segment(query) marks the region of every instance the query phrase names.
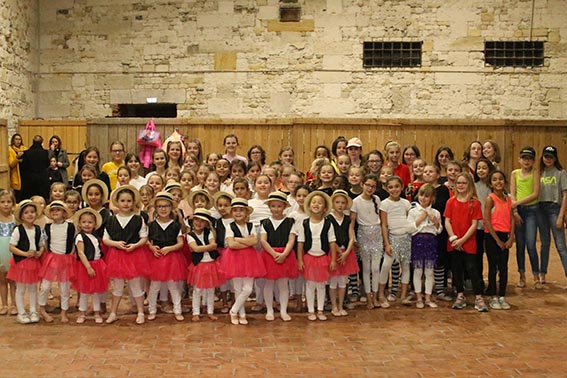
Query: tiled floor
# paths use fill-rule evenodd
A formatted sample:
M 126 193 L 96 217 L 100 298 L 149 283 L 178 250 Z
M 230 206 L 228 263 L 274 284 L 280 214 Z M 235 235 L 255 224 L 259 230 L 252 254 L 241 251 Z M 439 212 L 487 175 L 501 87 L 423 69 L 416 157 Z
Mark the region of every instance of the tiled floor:
M 367 310 L 362 304 L 346 318 L 331 318 L 326 322 L 309 322 L 304 314 L 295 314 L 292 322 L 266 322 L 260 314 L 249 315 L 249 326 L 232 326 L 225 315 L 215 322 L 203 319 L 200 323 L 176 322 L 171 315 L 160 315 L 156 321 L 139 326 L 134 324 L 134 315 L 124 316 L 114 325 L 95 325 L 91 319 L 83 325 L 74 324 L 75 314 L 71 314 L 72 324 L 63 325 L 57 322 L 50 324 L 18 325 L 13 317 L 0 317 L 0 377 L 9 377 L 245 377 L 501 377 L 567 377 L 567 284 L 556 253 L 552 251 L 548 284 L 544 290 L 535 291 L 531 284 L 526 289 L 517 289 L 513 286 L 517 281 L 514 258 L 511 258 L 509 296 L 511 311 L 492 311 L 481 315 L 470 306 L 462 311 L 450 310 L 450 303 L 442 303 L 439 309 L 404 308 L 398 305 L 386 310 Z

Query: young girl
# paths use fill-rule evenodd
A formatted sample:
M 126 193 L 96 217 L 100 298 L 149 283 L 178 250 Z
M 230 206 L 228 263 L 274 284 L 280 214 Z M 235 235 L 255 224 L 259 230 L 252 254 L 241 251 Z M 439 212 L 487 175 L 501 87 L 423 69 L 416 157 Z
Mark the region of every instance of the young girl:
M 273 190 L 272 182 L 270 178 L 264 174 L 260 174 L 257 178 L 254 184 L 254 189 L 256 193 L 256 198 L 250 200 L 249 205 L 254 209 L 254 213 L 251 217 L 250 221 L 254 223 L 255 226 L 259 227 L 261 220 L 269 217 L 271 213 L 265 201 L 268 199 L 269 195 Z
M 349 156 L 345 154 L 338 156 L 337 159 L 336 163 L 338 174 L 348 176 L 348 172 L 350 167 L 351 167 L 351 161 Z
M 243 179 L 246 175 L 246 164 L 241 160 L 233 160 L 233 161 L 230 165 L 230 185 L 228 185 L 228 188 L 232 189 L 232 180 L 233 180 L 238 177 L 243 177 Z
M 145 323 L 143 300 L 144 301 L 143 277 L 147 277 L 150 270 L 150 252 L 146 246 L 148 232 L 147 227 L 141 216 L 135 213 L 139 210 L 140 202 L 139 192 L 133 186 L 127 185 L 118 188 L 112 192 L 111 199 L 112 204 L 117 208 L 117 213 L 109 218 L 105 227 L 103 241 L 109 248 L 107 255 L 108 275 L 113 280 L 113 299 L 111 312 L 106 320 L 107 325 L 118 320 L 117 311 L 123 292 L 124 280 L 128 280 L 129 293 L 134 297 L 138 313 L 136 319 L 136 325 Z
M 141 163 L 139 158 L 136 154 L 128 153 L 125 160 L 128 167 L 130 168 L 131 176 L 129 184 L 133 186 L 139 190 L 142 185 L 146 184 L 147 181 L 145 177 L 140 176 L 140 171 Z
M 491 191 L 489 185 L 488 177 L 493 167 L 487 159 L 482 158 L 477 162 L 475 176 L 479 179 L 475 184 L 475 189 L 477 194 L 477 198 L 481 204 L 481 208 L 484 218 L 485 202 Z M 485 237 L 485 227 L 482 219 L 477 224 L 476 241 L 476 254 L 477 274 L 478 272 L 482 293 L 485 289 L 484 277 L 483 275 L 484 267 Z
M 421 309 L 427 306 L 433 308 L 439 307 L 431 298 L 434 285 L 434 270 L 436 262 L 437 250 L 437 235 L 442 232 L 441 216 L 439 212 L 432 207 L 435 197 L 435 188 L 430 184 L 425 184 L 420 187 L 417 195 L 418 203 L 408 212 L 408 221 L 415 229 L 412 234 L 411 245 L 411 259 L 414 270 L 413 277 L 414 286 L 417 297 L 416 307 Z M 423 300 L 422 287 L 424 283 L 422 278 L 425 274 L 425 304 Z
M 214 165 L 215 167 L 217 161 L 222 157 L 220 154 L 212 152 L 212 153 L 207 154 L 204 163 L 205 164 L 209 166 L 214 168 Z
M 351 166 L 348 172 L 348 178 L 349 188 L 348 192 L 351 199 L 354 199 L 362 193 L 363 193 L 362 183 L 363 177 L 363 170 L 361 167 Z
M 469 144 L 465 151 L 463 155 L 463 162 L 468 168 L 469 173 L 474 176 L 476 169 L 476 165 L 479 159 L 483 157 L 482 152 L 483 147 L 481 141 L 475 140 Z
M 371 150 L 364 158 L 364 164 L 367 174 L 373 174 L 379 176 L 382 167 L 384 163 L 384 159 L 383 155 L 380 151 L 376 150 Z
M 385 286 L 388 281 L 391 267 L 394 261 L 398 262 L 401 266 L 402 270 L 402 292 L 401 294 L 402 304 L 407 305 L 411 304 L 410 298 L 407 295 L 410 276 L 411 244 L 410 229 L 407 220 L 407 215 L 412 205 L 407 200 L 400 197 L 402 192 L 403 182 L 398 176 L 393 176 L 387 179 L 387 188 L 390 196 L 380 203 L 380 215 L 384 248 L 384 258 L 380 272 L 379 300 L 382 308 L 388 308 L 389 304 L 385 294 Z
M 44 209 L 46 215 L 52 222 L 45 225 L 46 245 L 46 252 L 43 257 L 39 275 L 42 280 L 40 288 L 38 303 L 40 307 L 40 316 L 48 323 L 53 322 L 53 319 L 45 310 L 49 293 L 53 282 L 57 282 L 61 295 L 61 322 L 66 324 L 69 320 L 67 314 L 69 307 L 71 281 L 75 274 L 74 269 L 75 267 L 73 254 L 75 230 L 74 224 L 66 221 L 70 217 L 70 213 L 63 201 L 54 201 Z
M 402 179 L 403 187 L 406 187 L 411 181 L 411 176 L 410 172 L 409 167 L 401 162 L 402 157 L 402 153 L 401 146 L 398 142 L 394 141 L 390 141 L 385 144 L 385 149 L 388 162 L 388 165 L 392 167 L 394 171 L 394 174 Z
M 166 152 L 162 149 L 155 149 L 152 154 L 152 165 L 149 173 L 145 176 L 149 180 L 151 174 L 156 173 L 163 177 L 167 168 L 168 161 Z
M 155 320 L 157 311 L 157 297 L 162 285 L 166 284 L 173 302 L 173 311 L 176 320 L 182 321 L 181 298 L 178 282 L 186 279 L 186 265 L 184 256 L 182 252 L 183 244 L 182 224 L 178 220 L 175 214 L 176 202 L 171 193 L 165 191 L 157 193 L 153 201 L 155 212 L 155 220 L 148 224 L 148 245 L 153 255 L 149 277 L 151 281 L 148 298 L 149 306 L 149 313 L 148 320 Z
M 87 206 L 99 212 L 102 218 L 102 224 L 93 232 L 98 238 L 102 239 L 104 233 L 104 229 L 107 221 L 110 216 L 110 210 L 105 206 L 108 196 L 108 191 L 102 180 L 94 179 L 89 181 L 82 187 L 82 196 Z
M 546 146 L 543 150 L 540 162 L 540 188 L 537 218 L 538 227 L 540 234 L 541 244 L 540 281 L 542 285 L 546 283 L 546 277 L 549 259 L 549 251 L 551 243 L 550 234 L 550 230 L 553 235 L 555 246 L 559 254 L 563 269 L 567 276 L 567 248 L 565 240 L 564 224 L 564 220 L 567 208 L 567 173 L 563 168 L 558 159 L 557 149 L 553 146 Z
M 233 325 L 243 324 L 244 325 L 248 324 L 246 317 L 245 304 L 252 291 L 254 283 L 254 279 L 266 276 L 266 270 L 261 256 L 254 248 L 258 241 L 252 224 L 247 221 L 253 210 L 248 204 L 247 200 L 240 198 L 234 198 L 231 202 L 231 214 L 234 220 L 226 231 L 226 238 L 228 247 L 223 256 L 221 263 L 221 272 L 227 280 L 231 278 L 235 292 L 235 301 L 230 310 L 230 318 Z
M 332 165 L 330 163 L 322 166 L 319 172 L 318 180 L 319 186 L 317 190 L 321 191 L 330 196 L 333 191 L 332 184 L 335 177 L 335 171 Z
M 402 154 L 402 162 L 410 168 L 411 177 L 412 181 L 415 181 L 415 177 L 413 171 L 413 164 L 415 160 L 420 158 L 421 154 L 419 148 L 415 145 L 409 145 L 405 147 L 404 148 Z M 418 188 L 416 191 L 416 195 L 418 193 L 417 192 Z
M 248 180 L 249 186 L 251 188 L 252 188 L 255 181 L 258 176 L 261 172 L 262 170 L 262 166 L 257 162 L 252 162 L 247 165 L 247 171 L 246 176 Z
M 328 159 L 330 162 L 330 151 L 327 146 L 322 145 L 320 145 L 316 147 L 313 154 L 313 158 L 316 159 Z
M 180 169 L 177 167 L 169 167 L 171 168 L 167 168 L 165 172 L 164 177 L 165 182 L 171 181 L 172 180 L 178 182 L 179 182 L 180 178 Z
M 17 206 L 15 212 L 15 220 L 18 225 L 13 231 L 10 241 L 9 249 L 13 256 L 9 262 L 10 267 L 7 275 L 7 279 L 14 281 L 16 285 L 15 301 L 18 313 L 17 317 L 17 321 L 22 324 L 35 323 L 39 322 L 40 318 L 39 314 L 36 310 L 37 300 L 37 283 L 39 282 L 40 258 L 44 251 L 44 239 L 40 227 L 34 224 L 41 214 L 41 209 L 40 205 L 30 200 L 23 200 Z M 30 311 L 28 315 L 25 308 L 24 297 L 26 290 L 28 291 Z
M 465 269 L 472 281 L 473 289 L 476 298 L 474 308 L 481 312 L 489 311 L 484 301 L 476 267 L 475 255 L 476 251 L 476 241 L 477 223 L 482 217 L 481 204 L 476 198 L 476 193 L 473 178 L 469 173 L 461 173 L 457 175 L 455 196 L 450 198 L 447 202 L 445 212 L 445 227 L 448 233 L 448 251 L 451 255 L 453 282 L 457 291 L 457 298 L 452 307 L 454 309 L 462 309 L 466 307 L 466 302 L 464 294 L 463 278 Z
M 490 188 L 492 192 L 487 198 L 485 204 L 484 218 L 485 230 L 485 243 L 489 266 L 489 281 L 486 294 L 492 297 L 489 304 L 492 309 L 501 309 L 506 310 L 510 309 L 510 305 L 506 302 L 505 298 L 508 274 L 508 266 L 509 250 L 513 244 L 514 240 L 514 224 L 512 212 L 512 202 L 511 197 L 505 192 L 506 178 L 503 172 L 499 170 L 492 171 L 488 178 Z M 500 279 L 497 294 L 496 276 L 498 273 Z
M 462 172 L 462 165 L 458 162 L 454 160 L 447 163 L 447 172 L 446 181 L 444 184 L 449 190 L 450 195 L 452 198 L 455 194 L 456 186 L 456 179 L 458 175 Z
M 191 171 L 184 170 L 181 173 L 180 183 L 183 190 L 186 195 L 191 192 L 195 182 L 196 178 L 195 174 Z M 192 216 L 192 209 L 189 204 L 186 196 L 178 203 L 178 208 L 183 212 L 185 219 Z
M 491 140 L 487 140 L 487 141 L 483 143 L 482 153 L 485 158 L 495 167 L 493 168 L 498 168 L 498 164 L 501 162 L 501 158 L 500 149 L 498 145 L 495 141 Z
M 521 149 L 520 154 L 519 163 L 521 168 L 511 172 L 510 194 L 512 199 L 513 212 L 515 223 L 516 258 L 520 279 L 517 287 L 522 288 L 526 286 L 525 267 L 525 250 L 527 249 L 535 285 L 535 289 L 542 289 L 543 287 L 539 279 L 539 260 L 536 248 L 537 218 L 538 199 L 540 188 L 539 172 L 534 167 L 534 163 L 536 154 L 534 147 L 527 146 Z
M 11 257 L 9 246 L 11 236 L 16 225 L 13 213 L 16 201 L 13 191 L 1 189 L 0 192 L 0 295 L 2 302 L 2 306 L 0 309 L 0 315 L 5 315 L 9 312 L 12 315 L 16 315 L 17 311 L 15 307 L 16 302 L 15 299 L 16 288 L 15 284 L 12 280 L 8 280 L 6 276 L 10 266 L 9 261 Z M 11 307 L 8 307 L 8 292 L 10 293 L 11 303 Z
M 266 163 L 266 153 L 263 147 L 257 144 L 252 146 L 251 146 L 247 153 L 248 159 L 249 162 L 256 161 L 263 165 Z
M 238 139 L 236 135 L 232 134 L 228 134 L 224 139 L 223 144 L 225 148 L 225 154 L 222 155 L 222 158 L 226 159 L 229 163 L 236 159 L 243 160 L 247 165 L 248 163 L 246 158 L 237 154 L 236 151 L 239 145 Z
M 75 276 L 72 282 L 73 289 L 79 292 L 79 309 L 80 313 L 76 320 L 79 325 L 85 322 L 89 296 L 92 296 L 95 323 L 99 324 L 103 324 L 103 319 L 100 314 L 101 308 L 101 301 L 108 288 L 108 277 L 106 271 L 106 264 L 102 258 L 101 240 L 92 233 L 102 225 L 102 219 L 99 213 L 91 208 L 84 208 L 76 213 L 73 219 L 75 226 L 79 232 L 75 238 L 75 246 L 77 254 L 75 265 Z
M 139 191 L 140 195 L 141 203 L 141 212 L 147 214 L 153 207 L 151 203 L 152 198 L 153 199 L 154 195 L 154 191 L 152 187 L 146 184 L 146 185 L 141 186 Z
M 252 194 L 249 185 L 248 180 L 243 178 L 235 178 L 233 182 L 233 186 L 232 188 L 234 195 L 234 197 L 243 198 L 249 200 Z
M 42 230 L 43 230 L 48 220 L 48 219 L 43 212 L 47 204 L 43 196 L 37 195 L 35 195 L 30 198 L 30 200 L 40 205 L 40 207 L 41 213 L 39 217 L 35 222 L 36 225 L 39 225 Z
M 332 316 L 347 316 L 348 314 L 343 306 L 346 292 L 346 286 L 349 276 L 358 273 L 359 269 L 354 249 L 354 244 L 355 240 L 354 229 L 350 227 L 350 218 L 343 213 L 350 210 L 352 206 L 352 200 L 344 190 L 336 190 L 331 197 L 333 209 L 328 218 L 331 222 L 335 233 L 337 248 L 337 269 L 331 273 L 331 277 L 329 286 L 329 290 L 332 307 Z
M 306 198 L 310 193 L 310 188 L 306 185 L 300 185 L 295 192 L 295 199 L 297 203 L 297 208 L 290 212 L 288 216 L 294 220 L 294 228 L 292 232 L 296 235 L 296 240 L 295 245 L 293 249 L 297 258 L 297 237 L 299 234 L 300 228 L 303 227 L 303 221 L 308 218 L 308 216 L 304 209 L 304 203 Z M 291 299 L 296 301 L 295 304 L 295 309 L 301 312 L 303 305 L 302 297 L 304 293 L 305 281 L 302 275 L 298 275 L 298 277 L 290 281 L 290 289 Z
M 200 321 L 200 309 L 201 299 L 204 298 L 207 305 L 207 315 L 209 319 L 214 321 L 218 319 L 214 314 L 214 304 L 215 288 L 221 286 L 225 281 L 222 275 L 219 271 L 219 264 L 217 260 L 221 254 L 216 250 L 217 246 L 213 226 L 214 219 L 209 211 L 205 209 L 197 209 L 193 216 L 193 230 L 187 236 L 187 242 L 192 252 L 191 257 L 192 263 L 189 267 L 187 282 L 193 285 L 192 312 L 193 316 L 192 321 L 196 322 Z
M 389 194 L 387 190 L 387 179 L 392 176 L 394 176 L 394 172 L 392 167 L 388 166 L 383 166 L 380 171 L 379 179 L 379 183 L 377 186 L 375 193 L 380 199 L 382 201 L 389 197 Z
M 214 169 L 209 165 L 205 164 L 201 164 L 198 169 L 196 175 L 196 179 L 197 177 L 196 185 L 191 189 L 194 190 L 201 190 L 205 189 L 205 182 L 209 174 L 210 173 L 214 171 Z
M 232 194 L 225 192 L 218 192 L 214 198 L 214 206 L 221 218 L 215 220 L 213 229 L 214 228 L 216 232 L 216 242 L 221 258 L 225 251 L 226 245 L 226 241 L 225 237 L 227 229 L 234 220 L 231 218 L 230 209 L 231 202 L 234 197 Z M 222 306 L 221 313 L 229 313 L 229 305 L 228 296 L 232 286 L 230 281 L 225 281 L 220 287 Z
M 153 172 L 148 175 L 147 184 L 148 185 L 153 189 L 154 193 L 157 193 L 163 190 L 164 187 L 166 182 L 162 176 L 155 172 Z
M 195 155 L 191 154 L 187 154 L 187 155 L 184 160 L 182 170 L 193 171 L 191 172 L 196 172 L 200 164 L 199 160 L 198 159 Z
M 168 168 L 176 167 L 179 169 L 183 168 L 182 167 L 184 150 L 184 146 L 183 146 L 181 141 L 172 141 L 167 144 L 166 151 L 168 159 Z
M 351 165 L 357 167 L 362 167 L 362 143 L 360 139 L 356 137 L 349 139 L 346 148 L 347 153 L 350 157 Z
M 127 166 L 122 166 L 118 168 L 117 175 L 117 187 L 121 186 L 128 185 L 131 179 L 131 172 L 129 167 Z
M 303 272 L 306 283 L 306 295 L 308 310 L 308 320 L 313 321 L 318 320 L 324 321 L 328 318 L 324 315 L 325 294 L 325 285 L 330 277 L 330 272 L 336 270 L 336 252 L 337 248 L 335 234 L 330 220 L 325 218 L 332 206 L 330 197 L 321 191 L 313 191 L 305 200 L 305 211 L 310 218 L 304 220 L 298 234 L 298 269 Z M 317 314 L 315 314 L 315 295 L 317 295 Z
M 65 194 L 66 190 L 66 186 L 65 184 L 60 182 L 56 182 L 56 183 L 51 184 L 50 191 L 50 202 L 58 200 L 59 201 L 63 201 L 64 199 Z
M 281 169 L 281 186 L 278 190 L 286 194 L 286 195 L 290 195 L 295 189 L 299 185 L 297 180 L 295 180 L 290 183 L 290 178 L 297 173 L 294 166 L 288 164 L 284 164 Z M 298 179 L 301 181 L 301 178 Z M 291 206 L 291 201 L 290 204 Z
M 292 147 L 290 146 L 286 146 L 281 149 L 278 155 L 278 160 L 285 164 L 295 165 L 294 164 L 294 151 Z
M 205 181 L 205 189 L 209 194 L 212 197 L 219 191 L 221 190 L 221 182 L 220 178 L 216 172 L 212 172 L 210 173 L 209 173 Z
M 73 215 L 79 210 L 79 209 L 81 202 L 81 197 L 80 193 L 76 191 L 71 189 L 66 191 L 64 196 L 64 200 L 63 200 L 72 216 Z
M 357 240 L 359 244 L 359 253 L 362 261 L 363 273 L 362 279 L 367 298 L 367 307 L 370 309 L 381 306 L 377 294 L 379 286 L 380 264 L 383 253 L 383 241 L 381 229 L 381 220 L 379 211 L 381 205 L 381 201 L 374 193 L 378 184 L 378 180 L 376 176 L 372 175 L 366 175 L 363 180 L 363 189 L 362 194 L 354 199 L 350 215 L 351 227 L 354 233 L 355 222 L 358 226 L 357 234 Z
M 218 176 L 221 183 L 225 183 L 229 178 L 230 174 L 230 164 L 227 159 L 222 158 L 217 161 L 215 165 L 215 171 Z
M 199 164 L 202 163 L 204 158 L 203 153 L 202 145 L 200 140 L 196 138 L 192 138 L 187 140 L 187 146 L 186 153 L 188 154 L 192 154 L 196 156 L 198 161 L 199 161 Z
M 289 279 L 294 279 L 298 276 L 297 263 L 293 249 L 295 241 L 295 234 L 292 233 L 294 222 L 293 218 L 286 218 L 283 211 L 290 206 L 284 193 L 276 191 L 269 194 L 268 198 L 265 202 L 268 206 L 271 213 L 270 217 L 261 221 L 261 234 L 262 256 L 267 273 L 265 277 L 264 296 L 267 310 L 266 321 L 274 321 L 274 315 L 273 303 L 274 295 L 274 287 L 276 283 L 279 290 L 280 316 L 283 321 L 290 321 L 291 319 L 287 312 L 289 296 Z
M 417 201 L 417 196 L 419 189 L 424 183 L 423 175 L 426 164 L 424 160 L 420 158 L 413 159 L 412 168 L 412 174 L 413 180 L 408 186 L 405 191 L 405 197 L 408 201 L 412 202 Z
M 111 190 L 114 190 L 116 188 L 117 180 L 117 171 L 120 166 L 124 165 L 125 149 L 124 144 L 120 141 L 113 141 L 110 147 L 111 156 L 112 160 L 106 163 L 102 166 L 102 172 L 105 172 L 109 176 Z

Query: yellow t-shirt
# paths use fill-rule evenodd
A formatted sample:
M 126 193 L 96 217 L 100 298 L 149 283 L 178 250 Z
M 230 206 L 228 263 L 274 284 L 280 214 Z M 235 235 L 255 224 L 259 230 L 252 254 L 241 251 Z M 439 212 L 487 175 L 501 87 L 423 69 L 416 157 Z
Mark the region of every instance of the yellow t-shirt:
M 111 161 L 106 163 L 102 166 L 102 172 L 105 172 L 109 177 L 110 184 L 111 186 L 111 190 L 115 190 L 117 183 L 117 172 L 119 167 L 125 164 L 122 162 L 119 164 L 114 163 L 116 162 Z

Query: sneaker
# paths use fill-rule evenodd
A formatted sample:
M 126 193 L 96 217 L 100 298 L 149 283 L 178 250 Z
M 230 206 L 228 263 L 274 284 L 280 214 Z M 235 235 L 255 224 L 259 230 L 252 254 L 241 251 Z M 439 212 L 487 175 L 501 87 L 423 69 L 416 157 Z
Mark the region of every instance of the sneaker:
M 29 316 L 30 322 L 33 323 L 37 323 L 41 320 L 40 319 L 39 313 L 35 312 L 31 312 Z
M 402 300 L 401 303 L 403 305 L 407 306 L 411 306 L 412 302 L 412 300 L 411 296 L 408 296 Z
M 360 302 L 362 303 L 366 303 L 367 302 L 367 298 L 365 296 L 361 296 L 360 298 Z
M 475 300 L 475 309 L 480 312 L 488 312 L 488 308 L 483 298 L 479 298 Z
M 397 300 L 397 296 L 391 293 L 389 294 L 388 294 L 387 298 L 388 302 L 395 302 Z
M 18 323 L 23 324 L 29 324 L 31 321 L 29 315 L 26 313 L 22 314 L 18 314 L 17 316 L 17 319 Z
M 500 297 L 499 299 L 499 303 L 502 310 L 508 310 L 512 307 L 506 302 L 505 297 Z
M 535 288 L 536 290 L 540 290 L 544 288 L 543 283 L 539 281 L 536 281 L 535 284 Z
M 423 309 L 424 307 L 424 302 L 420 300 L 419 299 L 416 303 L 416 307 L 419 309 Z
M 453 302 L 452 308 L 457 310 L 464 309 L 466 306 L 466 301 L 464 296 L 458 296 L 454 303 Z
M 346 303 L 344 304 L 344 308 L 345 308 L 349 310 L 353 310 L 355 309 L 355 305 L 352 303 Z
M 501 310 L 502 308 L 499 300 L 497 297 L 493 297 L 489 302 L 490 309 L 491 308 L 495 310 Z
M 437 299 L 448 302 L 452 301 L 453 299 L 449 294 L 445 293 L 441 293 L 436 296 Z

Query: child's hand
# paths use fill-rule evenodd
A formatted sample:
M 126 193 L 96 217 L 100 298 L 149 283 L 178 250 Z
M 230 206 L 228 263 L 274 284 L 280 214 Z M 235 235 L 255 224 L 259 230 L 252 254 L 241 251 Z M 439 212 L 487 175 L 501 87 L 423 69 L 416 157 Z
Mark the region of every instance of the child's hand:
M 126 252 L 127 248 L 126 250 L 127 245 L 124 241 L 121 241 L 117 242 L 116 248 L 123 250 L 125 250 Z
M 503 242 L 499 239 L 496 241 L 498 246 L 501 250 L 505 250 L 506 248 L 506 243 Z
M 30 251 L 26 252 L 26 256 L 29 257 L 37 257 L 37 251 L 33 250 L 28 250 Z
M 161 255 L 161 250 L 159 246 L 153 246 L 152 251 L 155 257 L 157 258 L 161 257 L 162 253 Z
M 282 264 L 285 260 L 287 256 L 283 256 L 285 255 L 282 253 L 275 252 L 276 254 L 276 256 L 274 258 L 275 262 L 279 264 Z
M 334 260 L 332 260 L 330 264 L 330 269 L 331 271 L 335 271 L 337 268 L 337 262 Z
M 89 277 L 94 277 L 96 276 L 96 272 L 95 271 L 92 267 L 88 267 L 87 269 L 87 273 Z
M 127 244 L 126 243 L 124 251 L 125 250 L 127 252 L 132 252 L 135 248 L 134 249 L 134 244 Z
M 340 265 L 344 265 L 346 261 L 346 259 L 349 253 L 348 253 L 345 251 L 339 251 L 338 258 L 338 262 Z
M 522 225 L 523 221 L 521 217 L 518 213 L 514 213 L 513 215 L 515 223 L 515 224 L 519 226 Z
M 304 270 L 304 266 L 303 261 L 298 261 L 298 269 L 299 271 L 303 271 Z
M 160 253 L 164 256 L 171 252 L 171 248 L 172 247 L 169 246 L 161 248 Z
M 452 247 L 456 250 L 462 250 L 462 247 L 464 243 L 464 239 L 463 241 L 460 237 L 452 242 Z
M 510 249 L 514 243 L 514 242 L 513 238 L 509 238 L 506 242 L 505 244 L 505 248 L 503 249 Z
M 561 230 L 563 227 L 563 221 L 562 219 L 558 217 L 555 225 L 556 229 Z
M 392 248 L 389 244 L 384 247 L 385 252 L 390 256 L 394 255 L 393 254 Z

